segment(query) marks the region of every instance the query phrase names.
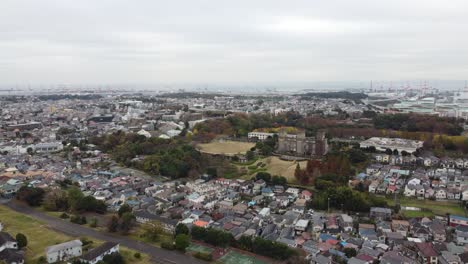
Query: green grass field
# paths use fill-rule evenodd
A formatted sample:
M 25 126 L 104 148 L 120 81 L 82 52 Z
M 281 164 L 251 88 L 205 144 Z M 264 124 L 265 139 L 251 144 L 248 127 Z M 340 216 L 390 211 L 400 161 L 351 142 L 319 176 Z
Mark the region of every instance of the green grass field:
M 427 211 L 416 211 L 402 210 L 401 213 L 407 218 L 412 218 L 427 217 L 431 218 L 434 217 L 434 213 Z
M 455 215 L 465 216 L 465 210 L 460 206 L 458 202 L 445 201 L 421 200 L 415 199 L 411 199 L 404 197 L 400 199 L 400 206 L 416 207 L 427 210 L 423 213 L 427 213 L 431 212 L 435 215 L 445 216 L 447 212 L 448 213 Z M 415 215 L 418 213 L 422 213 L 424 212 L 404 211 L 406 213 L 410 215 Z M 389 205 L 394 206 L 394 200 L 389 198 L 388 201 Z
M 137 225 L 131 232 L 128 236 L 132 239 L 140 241 L 157 247 L 161 247 L 161 243 L 166 242 L 173 242 L 173 238 L 171 234 L 165 234 L 167 233 L 160 234 L 159 238 L 155 241 L 153 241 L 149 240 L 145 235 L 144 237 L 145 231 L 141 225 Z
M 243 255 L 239 253 L 234 251 L 230 251 L 230 252 L 219 259 L 219 261 L 225 264 L 266 264 L 266 263 L 253 257 L 245 255 Z
M 35 263 L 40 256 L 45 256 L 45 250 L 48 246 L 69 241 L 76 238 L 68 236 L 50 229 L 42 222 L 25 215 L 16 212 L 0 204 L 0 221 L 4 226 L 4 231 L 9 232 L 14 238 L 18 232 L 25 234 L 28 240 L 28 244 L 25 250 L 26 254 L 25 257 L 25 263 Z M 151 263 L 149 256 L 142 254 L 140 259 L 136 259 L 134 256 L 135 251 L 121 246 L 121 253 L 127 261 L 129 263 L 147 264 Z M 94 241 L 96 246 L 103 242 L 92 239 L 89 239 Z

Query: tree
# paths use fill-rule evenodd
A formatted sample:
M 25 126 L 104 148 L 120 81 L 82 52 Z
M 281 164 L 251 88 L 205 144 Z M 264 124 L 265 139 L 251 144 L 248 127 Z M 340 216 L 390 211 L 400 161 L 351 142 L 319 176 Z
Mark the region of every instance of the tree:
M 252 151 L 250 150 L 246 152 L 246 156 L 247 160 L 253 160 L 255 157 L 255 153 Z
M 258 172 L 256 175 L 256 180 L 260 180 L 261 179 L 268 183 L 271 181 L 271 174 L 267 172 Z
M 27 238 L 24 234 L 20 233 L 19 232 L 16 236 L 16 238 L 17 244 L 19 248 L 23 248 L 27 246 L 28 243 Z
M 127 204 L 122 204 L 124 205 L 121 205 L 118 211 L 118 216 L 121 217 L 122 217 L 123 214 L 127 212 L 132 212 L 132 208 Z
M 93 228 L 97 227 L 98 223 L 98 219 L 95 217 L 94 216 L 91 220 L 90 225 L 90 227 L 94 227 Z
M 348 153 L 350 161 L 354 164 L 364 162 L 367 160 L 367 156 L 362 150 L 353 148 L 354 149 L 349 150 Z
M 67 193 L 64 191 L 60 189 L 55 189 L 48 191 L 44 198 L 43 205 L 46 210 L 53 211 L 64 211 L 68 209 L 68 202 Z
M 135 217 L 132 213 L 128 212 L 127 212 L 123 214 L 119 221 L 119 226 L 122 232 L 125 234 L 132 228 L 135 222 Z
M 286 185 L 287 183 L 287 179 L 285 177 L 281 176 L 276 176 L 276 175 L 272 177 L 272 184 L 275 185 Z
M 176 226 L 175 230 L 175 234 L 176 236 L 180 234 L 183 234 L 188 235 L 190 232 L 189 228 L 184 224 L 180 223 Z
M 351 258 L 357 255 L 357 253 L 355 249 L 353 248 L 344 248 L 343 252 L 345 253 L 346 257 Z
M 191 231 L 192 238 L 196 240 L 204 240 L 204 239 L 206 235 L 206 229 L 201 227 L 196 226 L 192 226 Z
M 34 150 L 30 147 L 27 148 L 27 152 L 29 155 L 33 155 L 34 154 Z
M 28 205 L 33 206 L 38 206 L 42 203 L 45 193 L 44 189 L 32 187 L 26 186 L 22 186 L 18 191 L 16 195 L 16 197 L 18 200 L 26 202 Z
M 72 186 L 74 187 L 69 188 L 68 193 L 67 191 L 68 203 L 69 207 L 73 210 L 76 210 L 76 207 L 78 203 L 84 196 L 80 189 L 78 187 Z
M 159 156 L 155 155 L 146 156 L 143 162 L 143 170 L 154 175 L 160 174 L 159 173 L 160 165 L 160 160 Z
M 119 226 L 119 220 L 117 216 L 113 215 L 109 221 L 107 227 L 108 231 L 111 232 L 116 232 Z
M 80 212 L 85 212 L 83 211 L 89 212 L 93 212 L 102 213 L 106 212 L 107 208 L 107 205 L 102 201 L 95 199 L 95 197 L 91 196 L 84 196 L 75 202 L 74 210 Z
M 237 242 L 237 247 L 243 250 L 250 251 L 251 251 L 253 247 L 253 243 L 252 238 L 253 237 L 249 236 L 242 235 Z
M 177 234 L 175 241 L 175 245 L 176 249 L 181 251 L 185 252 L 185 250 L 190 244 L 190 239 L 188 235 L 186 234 L 179 234 L 178 236 Z
M 119 252 L 115 252 L 111 254 L 109 254 L 103 257 L 103 262 L 106 264 L 125 264 L 125 261 L 121 254 Z
M 156 221 L 151 221 L 153 222 L 148 222 L 144 224 L 143 224 L 142 228 L 144 231 L 144 236 L 149 240 L 152 242 L 154 242 L 158 241 L 160 237 L 164 232 L 164 230 L 160 222 Z M 178 227 L 180 225 L 179 223 Z

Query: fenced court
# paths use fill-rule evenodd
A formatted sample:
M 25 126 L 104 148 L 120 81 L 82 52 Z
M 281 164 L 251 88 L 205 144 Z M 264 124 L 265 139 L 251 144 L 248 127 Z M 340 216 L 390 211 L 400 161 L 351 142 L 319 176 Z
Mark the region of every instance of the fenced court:
M 239 253 L 234 251 L 230 251 L 229 253 L 219 259 L 219 261 L 225 264 L 266 264 L 266 262 L 264 262 L 251 256 L 243 255 Z
M 214 249 L 197 244 L 192 243 L 187 249 L 188 251 L 197 252 L 203 253 L 210 254 L 214 251 Z

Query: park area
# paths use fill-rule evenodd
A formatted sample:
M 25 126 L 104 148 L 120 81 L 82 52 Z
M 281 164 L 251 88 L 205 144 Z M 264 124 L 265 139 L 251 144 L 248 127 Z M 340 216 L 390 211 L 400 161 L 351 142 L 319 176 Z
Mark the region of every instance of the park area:
M 232 156 L 238 154 L 244 154 L 256 145 L 254 143 L 244 142 L 232 141 L 222 140 L 215 141 L 208 143 L 198 144 L 197 147 L 199 150 L 201 152 L 209 154 L 223 155 Z
M 192 243 L 186 250 L 193 253 L 211 254 L 216 263 L 233 264 L 265 264 L 269 262 L 263 261 L 256 257 L 240 253 L 235 250 L 228 248 L 224 249 L 220 248 L 214 248 L 209 246 L 205 246 L 200 244 Z
M 212 248 L 197 244 L 193 243 L 185 250 L 190 251 L 195 253 L 197 252 L 201 253 L 210 254 L 215 250 Z
M 219 261 L 225 264 L 266 264 L 266 262 L 264 262 L 254 257 L 246 255 L 241 254 L 235 251 L 231 250 L 231 251 L 219 259 Z
M 270 173 L 271 175 L 275 175 L 282 176 L 287 178 L 288 182 L 293 183 L 295 182 L 295 178 L 294 176 L 297 164 L 299 163 L 300 166 L 303 170 L 306 166 L 308 161 L 289 161 L 283 160 L 275 156 L 271 156 L 266 158 L 262 160 L 266 165 L 266 172 Z
M 296 181 L 295 176 L 294 176 L 297 164 L 299 164 L 302 169 L 306 167 L 308 161 L 289 161 L 283 160 L 278 157 L 274 156 L 264 158 L 260 159 L 249 165 L 237 164 L 243 174 L 245 179 L 249 179 L 257 173 L 260 172 L 267 172 L 274 176 L 282 176 L 286 178 L 289 183 L 295 183 Z
M 41 222 L 28 216 L 16 212 L 0 204 L 0 221 L 4 226 L 4 232 L 9 232 L 14 238 L 17 233 L 22 233 L 27 237 L 28 243 L 25 250 L 25 263 L 36 263 L 41 256 L 45 256 L 46 247 L 76 239 L 78 239 L 66 235 L 62 233 L 51 230 L 48 226 Z M 121 248 L 120 252 L 127 262 L 128 263 L 134 263 L 143 264 L 150 263 L 149 256 L 142 254 L 140 259 L 136 259 L 134 256 L 135 251 L 122 247 Z M 93 247 L 98 246 L 102 241 L 94 240 Z
M 404 197 L 400 198 L 400 206 L 405 207 L 413 207 L 420 208 L 422 211 L 401 210 L 402 214 L 407 217 L 425 217 L 423 216 L 431 217 L 435 215 L 444 216 L 448 213 L 452 215 L 466 216 L 466 212 L 460 205 L 458 202 L 446 201 L 437 201 L 425 199 L 425 200 L 412 199 Z M 394 199 L 389 198 L 388 201 L 389 205 L 394 206 Z

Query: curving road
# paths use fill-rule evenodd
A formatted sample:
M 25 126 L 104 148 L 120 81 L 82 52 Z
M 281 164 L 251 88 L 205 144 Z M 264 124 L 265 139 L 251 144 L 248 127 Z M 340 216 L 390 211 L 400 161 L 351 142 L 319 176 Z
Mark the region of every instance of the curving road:
M 65 221 L 48 215 L 33 209 L 33 208 L 20 204 L 13 201 L 9 201 L 9 202 L 3 204 L 5 205 L 13 210 L 23 214 L 25 214 L 47 223 L 48 227 L 52 229 L 74 237 L 86 236 L 94 238 L 99 240 L 106 241 L 116 242 L 123 246 L 136 250 L 149 255 L 154 263 L 163 264 L 201 264 L 205 263 L 188 255 L 182 254 L 175 251 L 171 251 L 163 249 L 141 242 L 122 236 L 114 234 L 100 232 L 90 228 Z

